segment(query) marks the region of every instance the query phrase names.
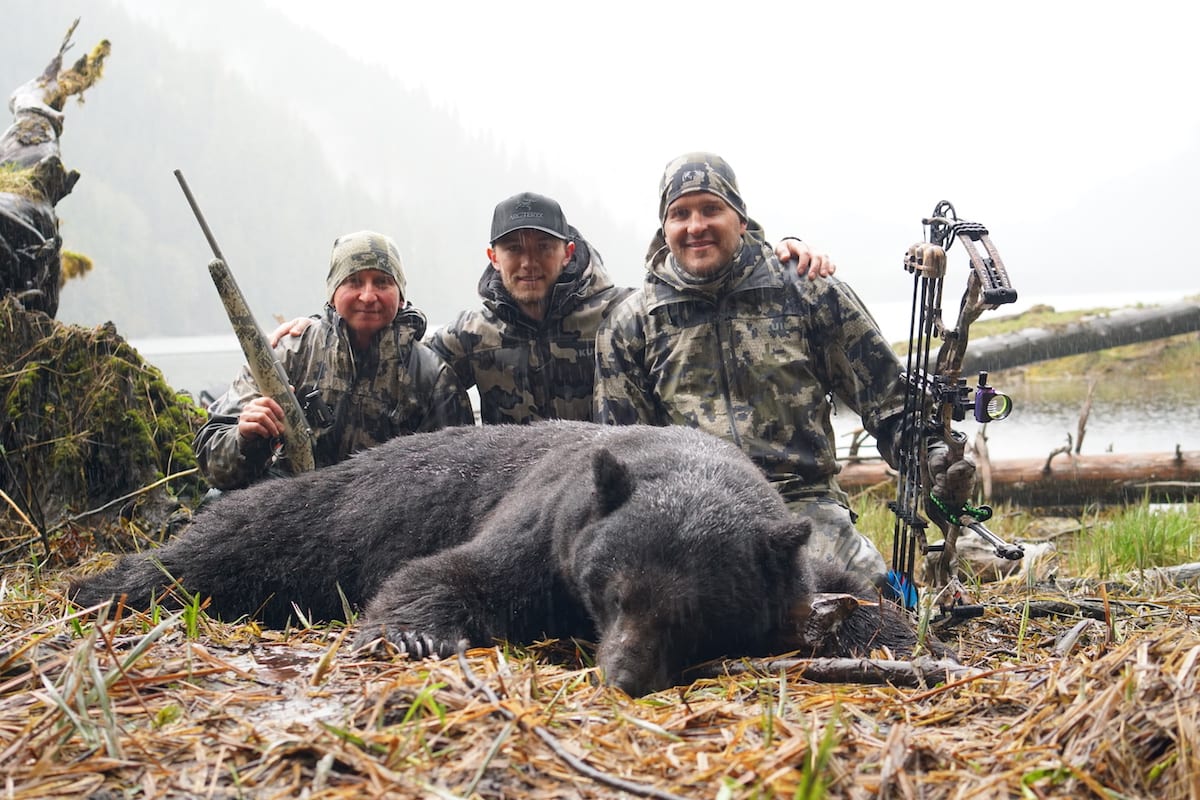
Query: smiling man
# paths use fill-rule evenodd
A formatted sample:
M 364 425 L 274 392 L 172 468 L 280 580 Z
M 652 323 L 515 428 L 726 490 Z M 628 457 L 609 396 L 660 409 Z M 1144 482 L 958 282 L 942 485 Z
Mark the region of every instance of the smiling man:
M 534 193 L 524 193 L 505 200 L 495 208 L 491 232 L 491 246 L 487 251 L 491 266 L 500 277 L 502 285 L 526 316 L 539 321 L 544 319 L 552 301 L 552 289 L 577 250 L 572 235 L 578 238 L 578 233 L 569 227 L 559 205 L 551 199 Z
M 616 308 L 597 334 L 596 421 L 612 424 L 687 425 L 733 442 L 753 459 L 793 510 L 814 522 L 808 556 L 822 558 L 880 587 L 886 580 L 885 562 L 872 544 L 855 529 L 846 496 L 836 484 L 837 462 L 830 415 L 835 395 L 859 416 L 890 464 L 896 465 L 896 440 L 904 406 L 901 364 L 852 289 L 830 276 L 806 281 L 781 263 L 769 247 L 748 232 L 749 218 L 732 167 L 716 154 L 699 152 L 682 155 L 668 164 L 660 182 L 659 230 L 649 253 L 645 286 Z
M 313 456 L 318 467 L 327 466 L 398 435 L 435 430 L 449 426 L 474 424 L 470 401 L 451 370 L 420 341 L 427 325 L 423 313 L 405 302 L 405 277 L 396 244 L 388 237 L 368 230 L 341 236 L 334 243 L 326 283 L 327 303 L 322 316 L 312 319 L 299 336 L 285 338 L 275 346 L 275 353 L 300 399 L 316 436 Z M 274 399 L 261 395 L 248 367 L 244 367 L 224 395 L 211 405 L 208 420 L 197 434 L 194 445 L 199 463 L 211 485 L 219 489 L 241 488 L 269 474 L 290 474 L 288 457 L 276 447 L 283 432 L 284 412 Z
M 668 247 L 676 254 L 677 263 L 689 278 L 706 278 L 718 272 L 731 261 L 746 229 L 746 221 L 727 203 L 707 191 L 681 195 L 670 207 L 663 222 L 663 234 Z
M 504 200 L 495 207 L 487 252 L 489 261 L 477 286 L 484 308 L 465 311 L 430 336 L 429 346 L 452 367 L 464 387 L 478 386 L 481 421 L 485 424 L 524 424 L 543 419 L 589 420 L 591 415 L 595 333 L 605 315 L 632 290 L 615 286 L 595 249 L 568 222 L 559 204 L 549 197 L 525 191 Z

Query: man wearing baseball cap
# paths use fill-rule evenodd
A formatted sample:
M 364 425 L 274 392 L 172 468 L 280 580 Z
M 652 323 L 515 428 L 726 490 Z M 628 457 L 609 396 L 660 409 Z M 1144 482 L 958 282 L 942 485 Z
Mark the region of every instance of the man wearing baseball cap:
M 487 252 L 489 261 L 477 285 L 483 309 L 465 311 L 430 336 L 429 344 L 455 371 L 462 386 L 478 388 L 481 420 L 484 424 L 522 424 L 545 419 L 590 420 L 595 332 L 605 314 L 631 291 L 614 285 L 598 253 L 568 221 L 560 205 L 551 198 L 532 192 L 523 192 L 502 200 L 494 209 Z
M 334 242 L 326 284 L 327 301 L 321 315 L 311 321 L 299 337 L 286 337 L 275 346 L 275 353 L 295 390 L 316 436 L 314 456 L 317 467 L 330 465 L 395 436 L 475 423 L 469 400 L 453 373 L 421 340 L 427 326 L 424 314 L 405 301 L 406 281 L 397 246 L 389 237 L 369 230 L 339 236 Z M 285 413 L 274 399 L 261 395 L 248 367 L 244 367 L 224 395 L 211 404 L 209 419 L 197 434 L 194 445 L 199 464 L 211 484 L 218 489 L 241 488 L 269 474 L 289 474 L 288 455 L 277 447 L 283 431 Z

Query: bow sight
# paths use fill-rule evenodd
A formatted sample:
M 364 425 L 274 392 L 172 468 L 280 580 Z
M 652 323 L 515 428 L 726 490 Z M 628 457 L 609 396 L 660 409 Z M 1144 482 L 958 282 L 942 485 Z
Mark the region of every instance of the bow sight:
M 980 371 L 978 379 L 978 385 L 973 389 L 967 386 L 966 378 L 959 378 L 953 387 L 945 387 L 937 375 L 930 380 L 934 403 L 948 405 L 951 409 L 951 416 L 954 421 L 964 421 L 968 409 L 979 424 L 1000 421 L 1008 417 L 1011 412 L 1013 405 L 1010 397 L 997 391 L 986 383 L 988 375 L 987 371 Z
M 969 387 L 960 373 L 971 323 L 985 310 L 1016 301 L 1017 295 L 985 226 L 958 219 L 952 204 L 942 200 L 924 223 L 927 239 L 910 247 L 904 259 L 904 268 L 915 276 L 908 356 L 903 381 L 906 388 L 904 420 L 900 436 L 900 459 L 896 500 L 888 504 L 896 515 L 891 582 L 898 595 L 911 607 L 916 599 L 914 572 L 916 556 L 936 556 L 927 560 L 931 585 L 938 590 L 937 602 L 943 613 L 952 618 L 977 615 L 983 609 L 965 604 L 957 575 L 956 541 L 963 526 L 972 529 L 990 544 L 998 557 L 1014 561 L 1023 557 L 1023 548 L 1006 542 L 982 525 L 992 514 L 991 508 L 939 498 L 928 466 L 931 442 L 948 449 L 947 465 L 963 458 L 967 436 L 951 428 L 951 422 L 964 420 L 969 409 L 980 424 L 1002 420 L 1012 411 L 1012 400 L 987 384 L 987 372 L 980 372 L 977 387 Z M 954 327 L 947 329 L 942 322 L 942 294 L 948 251 L 957 240 L 968 254 L 971 268 Z M 943 542 L 929 544 L 924 533 L 931 519 L 943 532 Z M 930 368 L 932 339 L 944 340 Z

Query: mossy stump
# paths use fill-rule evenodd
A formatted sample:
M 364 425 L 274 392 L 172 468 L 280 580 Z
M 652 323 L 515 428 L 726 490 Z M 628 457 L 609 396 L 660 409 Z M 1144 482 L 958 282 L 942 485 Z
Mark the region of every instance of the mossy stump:
M 179 520 L 186 519 L 207 488 L 197 470 L 191 442 L 206 413 L 189 397 L 168 386 L 160 370 L 147 362 L 108 323 L 89 329 L 60 323 L 41 312 L 25 310 L 13 296 L 0 299 L 0 529 L 0 564 L 33 559 L 69 564 L 97 549 L 124 551 L 139 549 L 164 539 Z

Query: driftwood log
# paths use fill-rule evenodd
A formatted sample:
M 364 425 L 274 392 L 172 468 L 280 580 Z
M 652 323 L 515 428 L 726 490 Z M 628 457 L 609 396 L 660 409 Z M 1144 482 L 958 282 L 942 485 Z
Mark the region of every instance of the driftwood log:
M 1052 328 L 1031 327 L 1005 334 L 978 339 L 969 344 L 964 357 L 963 374 L 969 375 L 980 370 L 997 371 L 1036 362 L 1200 331 L 1200 302 L 1184 301 L 1178 303 L 1157 307 L 1121 309 Z
M 1051 458 L 1024 458 L 991 461 L 988 469 L 991 491 L 988 502 L 1005 502 L 1034 507 L 1076 507 L 1091 504 L 1115 504 L 1141 501 L 1144 497 L 1156 502 L 1173 502 L 1200 498 L 1200 451 L 1177 451 L 1171 453 L 1109 454 L 1084 455 L 1060 453 Z M 841 487 L 852 494 L 883 484 L 895 484 L 895 473 L 882 461 L 872 460 L 846 464 L 837 479 Z

